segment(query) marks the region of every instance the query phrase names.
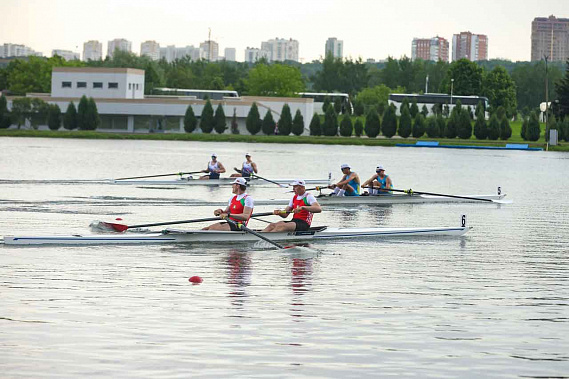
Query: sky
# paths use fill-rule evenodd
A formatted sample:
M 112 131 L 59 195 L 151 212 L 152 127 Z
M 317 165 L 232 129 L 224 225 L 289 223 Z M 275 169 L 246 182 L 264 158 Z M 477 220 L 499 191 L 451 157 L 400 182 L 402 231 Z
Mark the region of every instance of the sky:
M 529 61 L 531 52 L 531 23 L 534 18 L 553 15 L 559 18 L 569 18 L 569 0 L 390 0 L 256 0 L 4 0 L 0 0 L 0 44 L 9 43 L 26 45 L 50 57 L 52 49 L 71 50 L 82 54 L 84 41 L 97 40 L 103 43 L 103 54 L 106 54 L 108 41 L 118 38 L 124 38 L 132 42 L 133 53 L 140 54 L 140 43 L 153 39 L 161 45 L 196 46 L 207 39 L 211 28 L 211 39 L 219 43 L 219 51 L 222 56 L 226 47 L 235 47 L 237 61 L 243 61 L 245 47 L 260 47 L 262 41 L 277 38 L 295 39 L 299 41 L 299 58 L 304 63 L 323 57 L 326 39 L 335 37 L 344 42 L 344 57 L 381 60 L 391 57 L 411 56 L 412 38 L 446 37 L 452 51 L 452 36 L 463 31 L 488 35 L 489 59 L 501 58 L 517 61 Z

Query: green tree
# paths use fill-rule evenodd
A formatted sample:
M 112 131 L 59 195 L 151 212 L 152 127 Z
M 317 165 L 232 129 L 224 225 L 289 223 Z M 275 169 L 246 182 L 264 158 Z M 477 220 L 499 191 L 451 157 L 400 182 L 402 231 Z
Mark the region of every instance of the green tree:
M 562 135 L 563 139 L 567 142 L 569 142 L 569 116 L 565 116 L 563 123 L 563 131 Z
M 97 128 L 100 124 L 100 117 L 98 113 L 98 111 L 95 100 L 91 97 L 88 99 L 87 118 L 86 116 L 88 130 L 96 130 Z
M 325 114 L 327 111 L 330 106 L 331 108 L 331 100 L 329 96 L 325 96 L 322 107 L 322 112 Z
M 0 95 L 0 129 L 6 129 L 10 127 L 11 123 L 11 119 L 10 114 L 7 108 L 7 101 L 5 96 Z
M 530 116 L 527 129 L 527 140 L 531 141 L 535 141 L 539 140 L 541 132 L 541 130 L 539 122 L 538 117 L 535 111 L 532 111 L 530 115 Z
M 334 102 L 334 109 L 337 115 L 342 113 L 342 100 L 339 98 L 337 98 Z
M 512 133 L 512 130 L 507 117 L 503 117 L 500 121 L 500 134 L 499 138 L 502 140 L 507 140 L 511 137 Z
M 436 120 L 436 116 L 432 116 L 427 118 L 426 129 L 426 133 L 429 138 L 437 138 L 439 135 L 439 131 L 438 126 Z
M 200 125 L 202 132 L 207 134 L 211 133 L 215 125 L 214 112 L 213 107 L 210 100 L 208 99 L 202 111 Z
M 246 81 L 249 95 L 262 96 L 292 97 L 297 96 L 297 93 L 304 91 L 305 87 L 300 70 L 298 68 L 281 64 L 273 64 L 269 65 L 263 64 L 259 64 L 249 71 L 248 79 Z
M 555 86 L 557 94 L 557 98 L 559 106 L 559 111 L 558 116 L 562 119 L 566 119 L 569 115 L 569 58 L 566 63 L 566 69 L 565 76 L 557 82 Z
M 352 135 L 353 131 L 353 126 L 350 114 L 345 113 L 340 124 L 340 135 L 344 137 L 349 137 Z
M 251 107 L 247 117 L 246 120 L 246 127 L 250 134 L 252 135 L 256 135 L 261 129 L 262 125 L 262 121 L 261 121 L 259 112 L 256 103 L 254 102 Z
M 226 122 L 226 118 L 223 107 L 220 103 L 216 109 L 214 117 L 214 127 L 215 131 L 219 134 L 223 134 L 227 128 Z
M 63 125 L 65 129 L 69 130 L 73 130 L 78 128 L 78 124 L 77 111 L 75 106 L 73 102 L 70 102 L 63 117 Z
M 445 135 L 446 126 L 446 122 L 442 115 L 438 115 L 436 118 L 436 121 L 439 132 L 439 137 L 441 137 Z
M 451 115 L 447 120 L 446 124 L 445 129 L 444 137 L 451 139 L 453 139 L 457 137 L 458 116 L 456 115 Z
M 472 129 L 471 118 L 469 112 L 463 110 L 458 117 L 457 134 L 458 137 L 462 139 L 470 139 L 472 135 Z
M 378 113 L 372 107 L 369 111 L 366 117 L 365 130 L 366 135 L 370 138 L 375 138 L 379 135 L 381 128 L 381 124 Z
M 412 135 L 414 138 L 418 138 L 422 137 L 425 133 L 426 126 L 426 122 L 425 118 L 422 114 L 418 112 L 415 116 L 412 129 Z
M 502 105 L 505 109 L 506 115 L 511 119 L 517 112 L 517 104 L 515 83 L 514 82 L 504 67 L 500 66 L 496 66 L 492 71 L 485 75 L 483 83 L 483 92 L 486 97 L 488 97 L 491 109 L 496 109 Z
M 88 99 L 84 94 L 80 99 L 77 109 L 77 121 L 78 129 L 81 130 L 88 130 L 89 124 L 87 117 L 88 119 L 88 110 L 89 104 Z
M 328 107 L 328 108 L 325 114 L 323 128 L 323 134 L 326 136 L 336 136 L 338 133 L 338 118 L 336 113 L 333 107 Z
M 416 98 L 415 97 L 412 101 L 412 103 L 409 110 L 410 110 L 410 114 L 413 119 L 414 119 L 417 114 L 419 113 L 419 109 L 418 107 Z
M 304 131 L 304 120 L 302 115 L 299 109 L 297 109 L 292 124 L 292 133 L 297 136 L 300 136 Z
M 402 88 L 397 88 L 394 90 L 382 84 L 371 88 L 364 88 L 357 94 L 356 99 L 356 103 L 363 107 L 362 111 L 360 115 L 367 113 L 371 108 L 375 108 L 379 113 L 381 107 L 385 108 L 387 106 L 390 93 L 402 93 Z M 355 111 L 356 115 L 359 112 Z
M 402 104 L 401 109 L 401 114 L 399 122 L 398 135 L 402 137 L 403 138 L 407 138 L 411 135 L 412 129 L 412 121 L 409 109 Z
M 358 117 L 355 122 L 354 127 L 354 133 L 356 137 L 361 137 L 364 127 L 362 120 Z
M 520 131 L 520 135 L 521 137 L 524 141 L 528 140 L 528 124 L 529 122 L 528 117 L 524 117 L 523 119 L 522 126 Z
M 48 107 L 48 112 L 47 123 L 50 130 L 58 130 L 61 126 L 62 118 L 61 111 L 58 105 L 56 104 L 50 104 Z
M 263 119 L 262 124 L 262 132 L 266 135 L 273 135 L 275 131 L 275 127 L 276 125 L 270 109 L 269 109 Z
M 383 118 L 381 126 L 381 131 L 384 136 L 388 138 L 392 137 L 396 134 L 397 130 L 397 124 L 396 109 L 394 105 L 391 105 L 386 108 Z
M 450 65 L 446 77 L 441 84 L 442 92 L 451 94 L 451 86 L 454 95 L 474 95 L 478 96 L 482 94 L 483 69 L 475 63 L 465 58 L 452 62 Z
M 187 108 L 184 117 L 184 130 L 188 133 L 192 133 L 197 127 L 197 119 L 194 112 L 191 103 Z
M 234 134 L 240 134 L 237 119 L 236 112 L 236 108 L 232 109 L 234 110 L 231 122 L 231 133 Z
M 477 139 L 481 140 L 485 140 L 487 137 L 488 131 L 487 133 L 487 128 L 486 121 L 484 115 L 484 111 L 482 107 L 479 108 L 477 107 L 478 112 L 477 113 L 476 119 L 474 127 L 474 134 Z
M 354 103 L 354 114 L 357 116 L 361 116 L 363 115 L 365 110 L 363 101 L 359 99 L 356 99 Z
M 309 126 L 310 134 L 310 135 L 315 136 L 320 136 L 322 133 L 321 123 L 320 118 L 315 112 Z
M 278 124 L 278 134 L 281 135 L 288 135 L 291 133 L 292 127 L 292 116 L 291 111 L 289 105 L 285 103 L 283 106 Z
M 487 129 L 488 131 L 488 139 L 492 140 L 496 140 L 499 138 L 500 134 L 500 124 L 498 118 L 496 114 L 493 114 L 490 118 Z
M 429 112 L 427 106 L 425 105 L 424 104 L 421 110 L 421 113 L 425 118 L 428 117 Z

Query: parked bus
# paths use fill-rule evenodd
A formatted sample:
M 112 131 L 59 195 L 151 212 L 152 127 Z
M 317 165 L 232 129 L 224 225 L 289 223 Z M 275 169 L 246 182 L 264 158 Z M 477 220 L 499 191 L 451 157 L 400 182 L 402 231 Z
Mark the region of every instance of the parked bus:
M 416 101 L 420 112 L 422 109 L 423 105 L 426 105 L 430 115 L 434 114 L 432 109 L 435 104 L 439 104 L 442 110 L 445 105 L 449 105 L 449 113 L 456 104 L 459 99 L 463 107 L 470 106 L 473 112 L 480 101 L 482 104 L 486 117 L 488 117 L 488 98 L 479 96 L 461 96 L 433 93 L 429 93 L 421 95 L 419 94 L 389 94 L 389 103 L 395 105 L 397 109 L 397 114 L 400 114 L 399 109 L 404 99 L 407 98 L 410 106 L 415 99 Z
M 342 106 L 341 114 L 349 111 L 351 115 L 353 112 L 353 107 L 348 94 L 344 93 L 324 93 L 306 92 L 298 93 L 299 96 L 303 98 L 310 98 L 314 99 L 314 111 L 318 114 L 324 114 L 322 107 L 327 96 L 330 100 L 330 102 L 333 106 L 337 99 L 340 99 Z
M 203 100 L 207 97 L 212 100 L 221 100 L 229 98 L 239 98 L 237 91 L 229 90 L 212 90 L 190 89 L 164 88 L 154 88 L 152 92 L 152 96 L 171 96 L 186 97 L 190 97 Z

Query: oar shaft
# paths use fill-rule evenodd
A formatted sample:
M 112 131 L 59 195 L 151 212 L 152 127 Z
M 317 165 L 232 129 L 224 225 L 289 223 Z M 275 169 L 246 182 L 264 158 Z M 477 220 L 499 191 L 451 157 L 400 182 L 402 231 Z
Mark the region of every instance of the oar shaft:
M 404 190 L 389 188 L 383 188 L 384 190 L 388 191 L 399 192 L 410 194 L 428 195 L 445 197 L 462 199 L 482 201 L 489 202 L 494 202 L 494 200 L 490 199 L 479 198 L 463 196 L 445 194 L 425 192 L 420 191 L 408 190 Z M 378 189 L 382 189 L 382 188 L 378 187 L 369 186 L 368 188 Z
M 202 172 L 200 171 L 195 171 L 193 172 L 187 172 L 171 173 L 167 174 L 151 175 L 142 176 L 130 177 L 118 178 L 114 180 L 128 180 L 133 179 L 152 178 L 157 177 L 172 176 L 177 175 L 196 174 Z
M 153 226 L 171 225 L 187 223 L 193 223 L 211 221 L 218 221 L 221 219 L 218 217 L 212 217 L 208 218 L 196 219 L 188 220 L 172 221 L 166 222 L 146 224 L 133 225 L 129 225 L 128 228 L 150 227 Z M 263 213 L 255 213 L 250 216 L 252 217 L 259 217 L 273 215 L 273 212 L 265 212 Z
M 271 244 L 280 249 L 284 249 L 285 247 L 279 244 L 260 234 L 250 229 L 243 225 L 239 226 L 238 226 L 236 222 L 230 219 L 226 219 L 227 222 L 232 224 L 239 229 L 240 229 L 257 237 Z
M 277 185 L 280 187 L 287 187 L 279 183 L 265 178 L 257 175 L 255 174 L 251 174 L 252 177 L 256 177 L 258 178 Z

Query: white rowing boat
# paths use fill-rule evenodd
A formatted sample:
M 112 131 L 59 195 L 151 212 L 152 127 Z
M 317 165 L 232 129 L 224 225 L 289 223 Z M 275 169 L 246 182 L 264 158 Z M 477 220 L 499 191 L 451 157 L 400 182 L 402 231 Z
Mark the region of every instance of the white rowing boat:
M 220 231 L 167 229 L 160 232 L 152 232 L 140 234 L 106 234 L 55 236 L 4 236 L 4 245 L 106 245 L 129 244 L 165 244 L 188 243 L 231 243 L 254 242 L 259 241 L 259 238 L 252 234 L 242 231 Z M 314 227 L 307 231 L 303 231 L 287 233 L 269 233 L 257 232 L 273 241 L 303 241 L 352 238 L 375 238 L 425 236 L 460 236 L 466 233 L 471 228 L 464 225 L 459 227 L 398 228 L 340 228 Z
M 199 176 L 185 176 L 180 178 L 172 179 L 152 180 L 148 179 L 120 180 L 111 180 L 111 184 L 130 185 L 197 185 L 208 186 L 231 185 L 235 178 L 226 177 L 217 179 L 199 180 Z M 270 179 L 270 182 L 256 177 L 246 179 L 249 185 L 260 186 L 275 186 L 275 184 L 287 185 L 295 179 L 288 179 L 284 178 L 276 179 Z M 327 185 L 330 179 L 326 178 L 327 179 L 305 179 L 306 183 L 317 185 Z

